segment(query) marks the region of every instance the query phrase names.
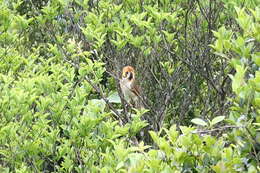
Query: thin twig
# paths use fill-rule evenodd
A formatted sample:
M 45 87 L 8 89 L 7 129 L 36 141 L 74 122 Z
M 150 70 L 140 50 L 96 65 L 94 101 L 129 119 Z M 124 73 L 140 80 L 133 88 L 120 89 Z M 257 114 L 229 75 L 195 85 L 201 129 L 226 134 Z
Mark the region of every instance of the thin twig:
M 188 63 L 188 62 L 181 58 L 176 55 L 176 54 L 164 47 L 163 48 L 171 54 L 178 58 L 178 60 L 179 60 L 181 61 L 191 69 L 194 70 L 199 74 L 210 83 L 211 86 L 216 90 L 218 94 L 221 94 L 221 90 L 220 92 L 219 90 L 215 85 L 213 81 L 207 77 L 204 73 L 199 71 L 197 68 L 193 68 L 191 64 Z
M 192 132 L 195 133 L 204 134 L 207 133 L 205 134 L 210 133 L 217 131 L 220 131 L 231 128 L 244 128 L 244 126 L 232 126 L 226 125 L 228 126 L 225 126 L 213 129 L 207 130 L 196 130 Z
M 245 127 L 245 128 L 248 133 L 250 137 L 250 139 L 249 140 L 252 146 L 254 155 L 255 155 L 258 165 L 260 165 L 259 158 L 258 160 L 258 155 L 255 148 L 254 144 L 252 142 L 253 140 L 256 145 L 258 143 L 255 139 L 253 135 L 248 128 L 249 127 Z

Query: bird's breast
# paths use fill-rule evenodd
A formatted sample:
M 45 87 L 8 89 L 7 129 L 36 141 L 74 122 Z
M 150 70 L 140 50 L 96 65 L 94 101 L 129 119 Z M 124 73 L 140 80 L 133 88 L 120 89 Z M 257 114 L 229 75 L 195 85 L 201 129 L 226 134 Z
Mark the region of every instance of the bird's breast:
M 132 99 L 136 97 L 136 95 L 130 90 L 132 89 L 131 82 L 126 79 L 122 79 L 120 82 L 120 86 L 124 95 L 125 98 L 126 96 L 126 99 Z

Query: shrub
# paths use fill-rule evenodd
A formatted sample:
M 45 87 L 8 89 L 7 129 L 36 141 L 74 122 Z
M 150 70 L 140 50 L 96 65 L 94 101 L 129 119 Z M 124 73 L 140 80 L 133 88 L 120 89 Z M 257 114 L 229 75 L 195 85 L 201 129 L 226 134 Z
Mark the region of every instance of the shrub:
M 260 147 L 259 134 L 260 93 L 259 8 L 256 1 L 241 2 L 236 0 L 228 1 L 149 1 L 68 1 L 59 0 L 51 1 L 1 1 L 0 22 L 0 164 L 1 172 L 210 172 L 259 172 L 259 153 Z M 148 110 L 125 109 L 117 93 L 119 89 L 117 84 L 121 67 L 127 64 L 136 66 L 138 77 L 144 90 L 144 99 Z

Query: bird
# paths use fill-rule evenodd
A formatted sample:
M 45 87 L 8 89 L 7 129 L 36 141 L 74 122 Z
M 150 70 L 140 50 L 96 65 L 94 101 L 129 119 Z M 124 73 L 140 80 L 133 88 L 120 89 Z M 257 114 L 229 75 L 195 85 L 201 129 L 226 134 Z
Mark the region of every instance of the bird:
M 124 66 L 122 70 L 122 77 L 120 81 L 120 87 L 124 96 L 124 97 L 128 103 L 132 104 L 134 108 L 143 108 L 141 97 L 141 93 L 139 85 L 137 83 L 135 76 L 135 69 L 131 66 Z

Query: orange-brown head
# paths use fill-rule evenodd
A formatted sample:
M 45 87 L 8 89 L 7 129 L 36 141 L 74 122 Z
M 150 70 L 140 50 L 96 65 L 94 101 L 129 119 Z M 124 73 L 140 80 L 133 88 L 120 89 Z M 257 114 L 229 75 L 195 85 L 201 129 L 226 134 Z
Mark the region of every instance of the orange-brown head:
M 135 78 L 135 71 L 133 67 L 131 66 L 125 66 L 122 71 L 122 78 L 128 78 L 126 79 L 131 80 Z

